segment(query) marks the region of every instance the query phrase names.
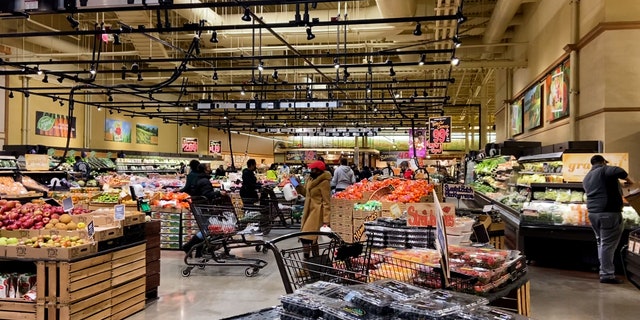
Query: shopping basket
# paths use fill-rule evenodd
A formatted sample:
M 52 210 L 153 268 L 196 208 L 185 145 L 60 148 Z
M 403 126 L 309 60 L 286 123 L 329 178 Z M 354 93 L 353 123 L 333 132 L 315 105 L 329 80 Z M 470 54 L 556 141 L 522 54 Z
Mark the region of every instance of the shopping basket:
M 238 223 L 236 212 L 233 205 L 218 205 L 192 204 L 191 210 L 201 233 L 203 236 L 203 241 L 190 249 L 185 256 L 184 261 L 187 266 L 182 271 L 182 275 L 186 277 L 190 275 L 192 269 L 196 266 L 203 270 L 206 266 L 246 266 L 245 275 L 249 277 L 257 274 L 259 270 L 267 265 L 266 261 L 261 259 L 245 258 L 236 257 L 230 253 L 231 249 L 246 247 L 255 247 L 257 251 L 261 251 L 265 243 L 261 240 L 250 240 L 246 238 L 244 234 L 238 234 L 238 230 L 245 226 Z M 194 253 L 200 253 L 201 256 L 194 257 Z

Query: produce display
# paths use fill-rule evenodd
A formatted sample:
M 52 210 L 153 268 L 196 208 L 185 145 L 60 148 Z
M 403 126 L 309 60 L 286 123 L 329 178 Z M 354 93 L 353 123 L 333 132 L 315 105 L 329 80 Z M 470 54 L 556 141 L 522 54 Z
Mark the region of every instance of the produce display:
M 354 204 L 354 210 L 365 211 L 373 211 L 382 210 L 382 204 L 380 201 L 374 200 L 370 200 L 365 203 L 361 204 Z
M 18 201 L 14 201 L 0 200 L 0 230 L 36 229 L 50 229 L 67 230 L 84 229 L 86 226 L 74 223 L 70 215 L 64 213 L 62 207 L 54 206 L 46 204 L 27 203 L 23 205 Z M 81 208 L 74 208 L 72 214 L 76 215 L 81 214 L 87 211 Z
M 39 235 L 41 236 L 35 237 L 18 239 L 14 237 L 10 238 L 0 237 L 0 246 L 5 241 L 7 246 L 29 246 L 35 248 L 41 248 L 54 247 L 67 248 L 79 246 L 86 244 L 89 240 L 82 239 L 77 236 L 44 235 Z
M 92 202 L 96 203 L 111 204 L 118 204 L 120 200 L 120 195 L 117 193 L 101 193 L 96 197 L 92 199 Z
M 36 291 L 37 279 L 35 274 L 31 273 L 0 273 L 0 299 L 13 299 L 31 301 L 36 301 Z
M 187 193 L 179 192 L 157 192 L 152 198 L 151 205 L 154 206 L 166 209 L 168 208 L 179 209 L 189 209 L 189 202 L 186 200 L 190 197 Z
M 518 315 L 488 307 L 488 300 L 478 296 L 442 290 L 432 290 L 414 287 L 408 284 L 391 280 L 382 280 L 366 284 L 336 288 L 335 284 L 312 287 L 318 283 L 303 286 L 292 294 L 281 297 L 282 307 L 279 311 L 281 319 L 338 319 L 342 320 L 377 319 L 486 319 L 481 316 L 488 314 L 499 315 L 499 318 L 485 318 L 489 319 L 528 319 Z M 336 296 L 330 292 L 341 292 Z M 327 283 L 320 281 L 321 284 Z
M 6 177 L 0 177 L 0 194 L 15 195 L 23 195 L 28 193 L 27 189 L 19 182 L 16 182 L 13 178 L 4 176 Z
M 28 176 L 24 175 L 21 177 L 21 181 L 22 185 L 31 190 L 42 192 L 48 192 L 50 188 L 47 188 Z
M 429 184 L 426 180 L 407 180 L 395 178 L 378 181 L 372 181 L 364 180 L 348 187 L 343 191 L 335 194 L 333 198 L 344 199 L 362 199 L 364 192 L 372 193 L 380 189 L 390 187 L 392 189 L 390 193 L 383 196 L 379 200 L 384 201 L 408 203 L 420 202 L 422 198 L 430 194 L 433 189 L 433 185 Z

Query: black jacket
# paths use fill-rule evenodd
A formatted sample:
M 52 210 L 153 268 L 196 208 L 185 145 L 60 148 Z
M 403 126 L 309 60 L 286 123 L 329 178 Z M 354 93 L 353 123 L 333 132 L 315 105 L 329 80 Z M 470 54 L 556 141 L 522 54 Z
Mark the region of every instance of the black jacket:
M 198 174 L 194 185 L 192 191 L 191 196 L 194 197 L 201 196 L 206 197 L 210 201 L 217 197 L 217 195 L 211 183 L 209 174 L 203 173 Z
M 247 168 L 242 170 L 242 186 L 240 190 L 240 194 L 241 198 L 245 198 L 258 199 L 258 194 L 256 190 L 260 185 L 257 183 L 257 179 L 255 173 Z

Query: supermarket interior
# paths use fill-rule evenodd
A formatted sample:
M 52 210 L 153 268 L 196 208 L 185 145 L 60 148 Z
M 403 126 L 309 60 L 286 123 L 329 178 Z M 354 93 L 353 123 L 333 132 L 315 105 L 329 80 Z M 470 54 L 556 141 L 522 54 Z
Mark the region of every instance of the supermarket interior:
M 634 319 L 640 307 L 640 173 L 640 93 L 633 83 L 639 83 L 640 44 L 629 40 L 640 36 L 640 1 L 629 0 L 113 0 L 0 0 L 0 319 Z

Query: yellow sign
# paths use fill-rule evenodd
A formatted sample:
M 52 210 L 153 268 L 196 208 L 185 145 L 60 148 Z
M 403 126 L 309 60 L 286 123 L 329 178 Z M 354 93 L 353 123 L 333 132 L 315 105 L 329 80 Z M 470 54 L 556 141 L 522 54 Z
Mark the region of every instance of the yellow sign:
M 49 164 L 49 159 L 48 155 L 34 154 L 26 154 L 25 156 L 26 170 L 31 171 L 47 171 L 50 169 Z
M 591 168 L 590 158 L 596 154 L 590 153 L 589 154 L 583 153 L 565 153 L 562 158 L 563 164 L 562 172 L 564 181 L 567 182 L 582 182 L 584 178 Z M 602 156 L 609 162 L 608 165 L 621 167 L 628 172 L 629 170 L 629 157 L 628 153 L 603 153 Z

